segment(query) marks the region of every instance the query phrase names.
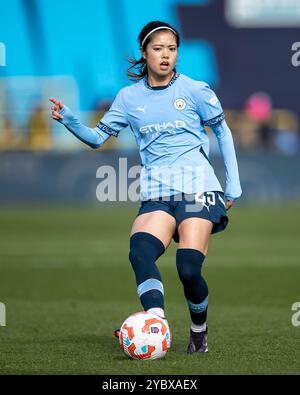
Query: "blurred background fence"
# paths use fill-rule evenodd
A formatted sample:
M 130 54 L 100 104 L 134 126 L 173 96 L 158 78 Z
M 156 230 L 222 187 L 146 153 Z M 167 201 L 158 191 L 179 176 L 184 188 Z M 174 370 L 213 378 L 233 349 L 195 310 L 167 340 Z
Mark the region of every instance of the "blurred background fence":
M 139 165 L 140 161 L 139 156 L 134 152 L 128 156 L 126 152 L 111 150 L 112 151 L 94 152 L 71 153 L 53 152 L 44 153 L 12 152 L 3 152 L 0 157 L 0 203 L 21 203 L 38 202 L 49 203 L 53 202 L 94 203 L 113 201 L 109 197 L 113 188 L 107 182 L 109 174 L 105 171 L 109 165 L 115 171 L 116 179 L 116 201 L 124 201 L 124 193 L 120 196 L 119 187 L 124 189 L 124 185 L 130 186 L 137 178 L 133 177 L 124 177 L 133 166 Z M 300 167 L 300 158 L 293 158 L 276 154 L 267 153 L 263 155 L 258 153 L 244 153 L 239 156 L 239 165 L 243 191 L 243 198 L 240 202 L 268 204 L 287 204 L 300 200 L 300 187 L 298 171 Z M 213 157 L 212 159 L 216 173 L 220 180 L 224 180 L 224 174 L 223 163 L 220 157 Z M 103 188 L 107 184 L 101 199 L 97 193 L 97 188 L 102 184 Z M 127 195 L 129 202 L 131 197 Z

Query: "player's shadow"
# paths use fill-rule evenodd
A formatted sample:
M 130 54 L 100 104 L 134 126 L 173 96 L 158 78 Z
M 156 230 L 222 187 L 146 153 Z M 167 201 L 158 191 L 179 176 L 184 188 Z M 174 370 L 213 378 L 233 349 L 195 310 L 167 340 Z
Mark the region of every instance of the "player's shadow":
M 100 356 L 108 355 L 110 360 L 121 361 L 130 361 L 134 363 L 138 361 L 128 358 L 125 354 L 121 349 L 118 339 L 116 339 L 113 334 L 102 335 L 88 334 L 73 335 L 57 338 L 56 339 L 57 343 L 68 343 L 73 346 L 76 345 L 76 348 L 84 348 L 91 351 L 97 355 L 102 355 Z M 160 363 L 161 364 L 166 362 L 165 359 L 159 359 Z
M 62 337 L 57 339 L 58 342 L 75 344 L 79 346 L 87 346 L 100 355 L 102 355 L 106 353 L 110 355 L 110 358 L 117 360 L 126 360 L 128 359 L 121 349 L 119 344 L 118 339 L 115 338 L 113 334 L 109 335 L 82 334 L 77 336 L 75 335 Z

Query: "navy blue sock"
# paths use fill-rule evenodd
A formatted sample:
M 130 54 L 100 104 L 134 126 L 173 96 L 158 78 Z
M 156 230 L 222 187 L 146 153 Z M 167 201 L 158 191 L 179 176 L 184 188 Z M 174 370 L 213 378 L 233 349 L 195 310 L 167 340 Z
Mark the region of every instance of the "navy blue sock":
M 179 276 L 184 288 L 184 292 L 188 305 L 192 322 L 197 325 L 201 325 L 206 321 L 208 304 L 208 288 L 206 283 L 201 274 L 201 267 L 206 256 L 199 251 L 194 249 L 183 248 L 177 250 L 176 263 Z
M 164 294 L 163 285 L 160 273 L 155 263 L 158 258 L 164 253 L 165 249 L 163 244 L 159 239 L 147 232 L 137 232 L 130 237 L 130 248 L 129 259 L 135 274 L 138 294 L 140 298 L 144 310 L 157 307 L 164 309 Z

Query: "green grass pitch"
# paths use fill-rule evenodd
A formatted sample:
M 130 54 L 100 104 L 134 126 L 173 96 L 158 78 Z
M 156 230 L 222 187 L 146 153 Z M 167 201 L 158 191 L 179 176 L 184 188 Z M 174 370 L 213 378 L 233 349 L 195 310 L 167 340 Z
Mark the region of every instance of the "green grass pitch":
M 166 312 L 173 336 L 172 348 L 164 360 L 146 361 L 131 361 L 123 354 L 113 334 L 127 316 L 141 309 L 136 292 L 134 277 L 127 257 L 130 226 L 136 214 L 137 207 L 120 206 L 29 208 L 1 208 L 0 215 L 0 300 L 6 307 L 6 326 L 0 326 L 0 374 L 197 374 L 300 374 L 300 328 L 292 325 L 292 304 L 300 299 L 300 248 L 299 207 L 261 208 L 241 207 L 237 204 L 230 212 L 230 225 L 225 232 L 213 236 L 203 271 L 210 289 L 209 319 L 209 354 L 186 356 L 189 327 L 189 316 L 176 270 L 175 259 L 176 246 L 174 242 L 158 263 L 164 280 Z

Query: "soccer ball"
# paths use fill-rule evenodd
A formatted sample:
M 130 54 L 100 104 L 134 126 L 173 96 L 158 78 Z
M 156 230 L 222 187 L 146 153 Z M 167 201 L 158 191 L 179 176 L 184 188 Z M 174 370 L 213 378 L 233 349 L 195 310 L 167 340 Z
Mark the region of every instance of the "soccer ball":
M 126 355 L 133 359 L 145 360 L 148 359 L 156 359 L 164 357 L 169 350 L 171 345 L 171 334 L 167 320 L 163 319 L 156 315 L 146 312 L 138 312 L 127 318 L 122 325 L 120 331 L 119 340 L 121 347 Z

